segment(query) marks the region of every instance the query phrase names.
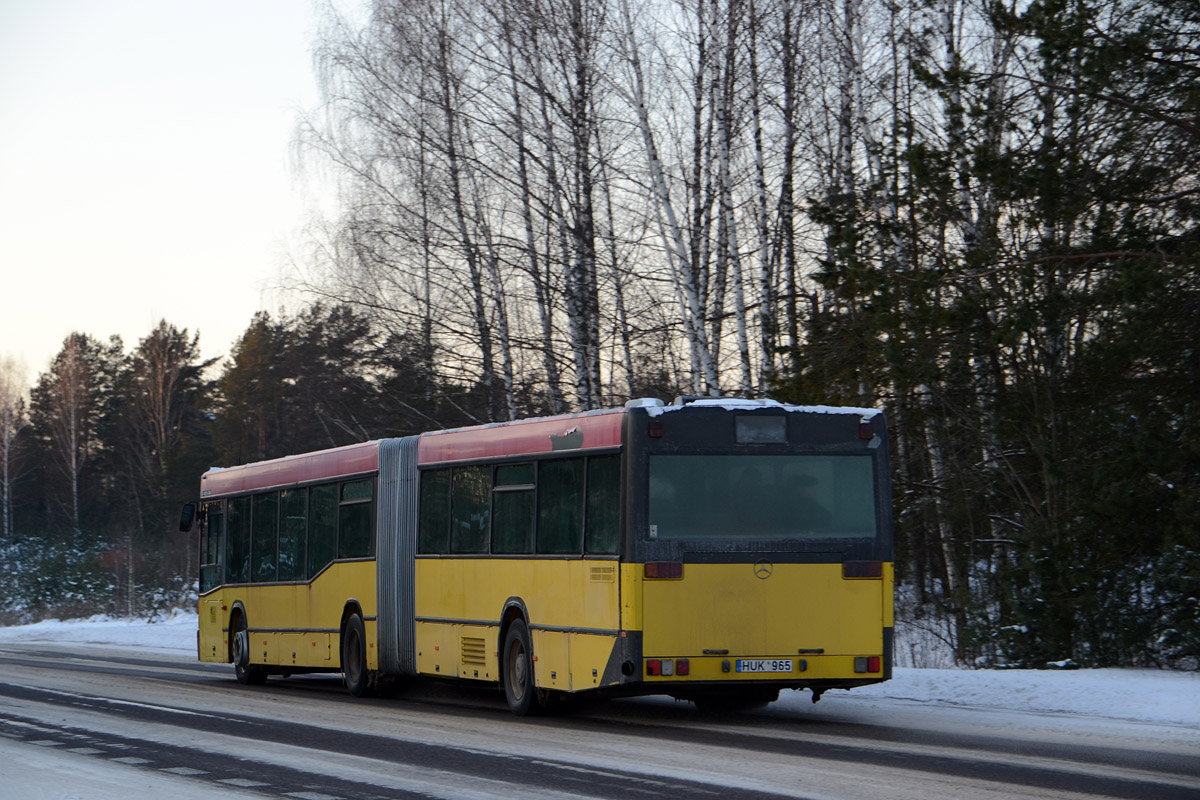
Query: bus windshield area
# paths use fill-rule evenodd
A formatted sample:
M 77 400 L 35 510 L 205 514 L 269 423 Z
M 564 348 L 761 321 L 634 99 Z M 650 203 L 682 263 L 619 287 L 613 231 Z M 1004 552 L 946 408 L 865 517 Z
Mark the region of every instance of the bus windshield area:
M 876 534 L 874 463 L 870 455 L 651 455 L 649 463 L 649 537 L 658 540 L 785 540 L 874 538 Z

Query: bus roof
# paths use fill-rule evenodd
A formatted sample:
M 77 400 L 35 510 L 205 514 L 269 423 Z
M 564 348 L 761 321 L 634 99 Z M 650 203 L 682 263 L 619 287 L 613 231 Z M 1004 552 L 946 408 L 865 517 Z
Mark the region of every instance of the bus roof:
M 755 399 L 720 397 L 698 397 L 669 405 L 663 404 L 653 404 L 643 405 L 649 415 L 653 417 L 687 408 L 717 408 L 730 411 L 780 410 L 791 413 L 842 415 L 856 415 L 865 419 L 870 419 L 882 413 L 881 409 L 844 406 L 807 405 L 795 405 L 768 399 Z
M 201 497 L 206 498 L 372 472 L 378 469 L 378 440 L 228 468 L 213 468 L 203 474 L 201 481 Z
M 557 450 L 585 450 L 620 446 L 624 409 L 606 409 L 552 417 L 536 418 L 422 434 L 420 439 L 418 460 L 420 464 L 429 464 L 545 453 Z
M 670 405 L 639 400 L 627 404 L 626 408 L 606 409 L 453 429 L 421 434 L 418 447 L 418 464 L 427 465 L 540 454 L 558 451 L 582 451 L 620 447 L 624 416 L 629 408 L 643 408 L 651 417 L 686 408 L 717 408 L 740 411 L 779 409 L 789 412 L 844 415 L 856 414 L 868 419 L 880 413 L 877 409 L 817 406 L 795 406 L 768 400 L 746 400 L 734 398 L 696 398 Z M 226 468 L 213 468 L 202 475 L 201 498 L 208 498 L 370 473 L 378 470 L 379 440 Z

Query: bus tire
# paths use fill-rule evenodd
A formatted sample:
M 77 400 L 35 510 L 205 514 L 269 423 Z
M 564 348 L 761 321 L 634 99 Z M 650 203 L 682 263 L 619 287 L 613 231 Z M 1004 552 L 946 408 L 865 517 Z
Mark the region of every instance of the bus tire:
M 266 667 L 250 664 L 250 644 L 246 617 L 238 612 L 233 625 L 232 650 L 232 659 L 235 669 L 235 676 L 239 683 L 246 685 L 261 685 L 266 682 L 267 672 Z
M 370 675 L 366 663 L 366 644 L 365 627 L 359 614 L 352 614 L 347 620 L 342 636 L 341 658 L 344 681 L 351 694 L 356 697 L 363 697 L 369 695 Z
M 516 619 L 511 624 L 505 636 L 502 667 L 504 692 L 510 711 L 519 716 L 528 716 L 536 714 L 541 710 L 534 674 L 531 641 L 527 625 L 522 619 Z

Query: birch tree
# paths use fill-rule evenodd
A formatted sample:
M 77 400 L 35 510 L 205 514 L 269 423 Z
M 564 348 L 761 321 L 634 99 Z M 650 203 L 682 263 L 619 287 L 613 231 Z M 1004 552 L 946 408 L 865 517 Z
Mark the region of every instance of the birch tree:
M 27 423 L 25 398 L 27 393 L 24 368 L 15 359 L 6 356 L 0 359 L 0 546 L 5 546 L 13 541 L 13 482 L 16 476 L 16 457 L 15 446 L 17 435 Z
M 115 397 L 114 387 L 123 357 L 123 348 L 119 338 L 113 337 L 106 345 L 87 334 L 73 333 L 68 336 L 46 372 L 41 375 L 31 394 L 31 420 L 52 456 L 53 468 L 50 472 L 55 486 L 54 498 L 64 520 L 72 531 L 80 531 L 85 493 L 100 488 L 98 483 L 89 481 L 89 470 L 98 460 L 106 443 L 104 429 L 112 424 Z
M 720 383 L 709 343 L 706 323 L 696 278 L 687 267 L 690 262 L 687 248 L 670 195 L 647 104 L 646 82 L 632 15 L 628 0 L 620 0 L 623 27 L 622 48 L 628 67 L 629 85 L 624 89 L 637 117 L 637 128 L 641 136 L 650 184 L 651 201 L 679 299 L 699 389 L 705 393 L 720 394 Z

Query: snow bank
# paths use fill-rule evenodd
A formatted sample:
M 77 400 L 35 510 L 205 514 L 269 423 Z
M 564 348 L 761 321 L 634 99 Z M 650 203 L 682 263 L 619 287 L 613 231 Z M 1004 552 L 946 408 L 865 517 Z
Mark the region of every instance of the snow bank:
M 854 689 L 851 694 L 862 697 L 874 697 L 1035 712 L 1049 712 L 1188 725 L 1200 727 L 1200 674 L 1143 669 L 1036 670 L 977 670 L 897 668 L 891 681 L 873 686 Z
M 194 656 L 196 649 L 196 633 L 198 621 L 196 612 L 176 611 L 166 618 L 154 622 L 98 615 L 82 620 L 47 620 L 33 624 L 0 628 L 0 642 L 47 643 L 66 642 L 140 647 L 167 650 L 185 651 Z
M 1138 669 L 1052 670 L 974 670 L 897 668 L 892 681 L 849 692 L 829 692 L 823 703 L 843 698 L 900 700 L 942 705 L 1070 714 L 1200 727 L 1200 674 Z M 150 622 L 97 616 L 86 620 L 59 621 L 51 620 L 29 625 L 0 628 L 0 642 L 104 644 L 172 651 L 184 658 L 194 658 L 197 621 L 196 613 L 178 612 L 164 621 Z M 809 692 L 784 692 L 777 707 L 811 707 Z

